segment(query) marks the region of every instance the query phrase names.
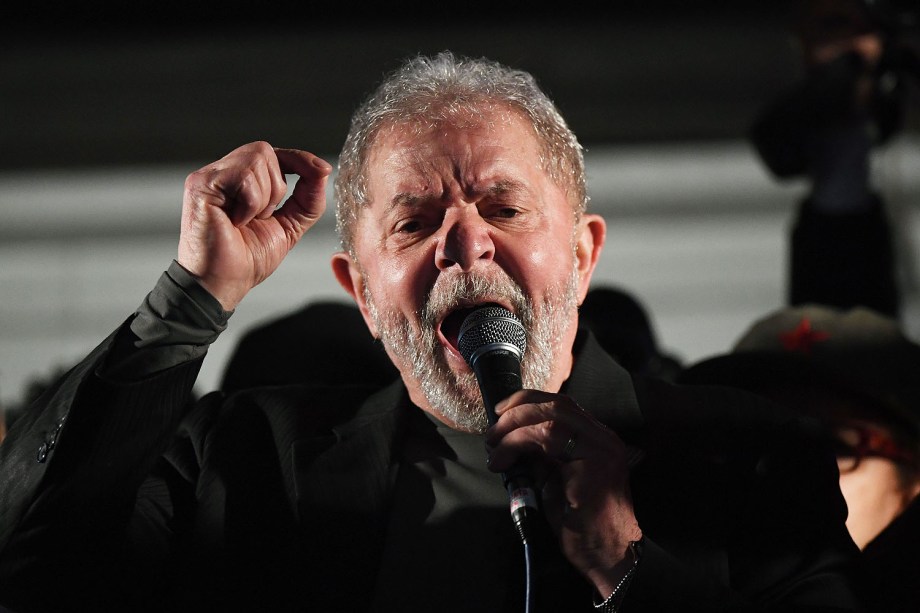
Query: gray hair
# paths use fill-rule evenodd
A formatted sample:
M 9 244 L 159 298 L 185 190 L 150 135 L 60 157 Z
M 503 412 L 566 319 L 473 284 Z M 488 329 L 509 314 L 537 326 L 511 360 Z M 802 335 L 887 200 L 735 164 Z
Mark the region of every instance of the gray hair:
M 538 85 L 532 75 L 484 58 L 476 59 L 457 57 L 448 50 L 433 56 L 417 56 L 406 61 L 386 78 L 353 114 L 350 129 L 340 154 L 334 188 L 336 208 L 336 224 L 342 248 L 354 257 L 353 240 L 360 209 L 367 206 L 367 164 L 371 148 L 382 129 L 398 125 L 416 124 L 422 126 L 474 117 L 478 111 L 491 108 L 510 108 L 529 120 L 541 145 L 542 166 L 556 184 L 565 191 L 572 202 L 576 220 L 586 209 L 588 201 L 582 147 L 552 101 Z

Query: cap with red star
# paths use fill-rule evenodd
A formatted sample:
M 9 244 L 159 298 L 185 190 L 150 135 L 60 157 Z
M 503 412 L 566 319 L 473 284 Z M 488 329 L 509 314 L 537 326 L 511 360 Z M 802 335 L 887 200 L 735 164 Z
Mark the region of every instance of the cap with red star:
M 803 317 L 795 328 L 787 332 L 780 332 L 780 338 L 783 348 L 788 351 L 798 351 L 806 354 L 810 353 L 814 343 L 829 339 L 829 334 L 824 331 L 814 330 L 808 317 Z
M 813 304 L 777 309 L 752 324 L 736 343 L 730 352 L 703 360 L 686 368 L 679 377 L 680 383 L 715 384 L 761 390 L 773 386 L 798 384 L 817 385 L 869 399 L 892 414 L 920 425 L 920 345 L 906 335 L 897 320 L 864 307 L 842 309 Z

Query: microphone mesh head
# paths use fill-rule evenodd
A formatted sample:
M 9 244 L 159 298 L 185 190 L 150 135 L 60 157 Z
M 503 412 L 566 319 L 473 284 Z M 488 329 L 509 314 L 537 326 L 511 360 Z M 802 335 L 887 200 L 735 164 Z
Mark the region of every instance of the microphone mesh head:
M 462 323 L 458 338 L 458 347 L 461 354 L 471 366 L 479 356 L 486 352 L 494 350 L 503 350 L 515 353 L 519 359 L 523 356 L 526 346 L 526 332 L 520 320 L 510 311 L 497 305 L 489 305 L 477 309 L 468 315 Z

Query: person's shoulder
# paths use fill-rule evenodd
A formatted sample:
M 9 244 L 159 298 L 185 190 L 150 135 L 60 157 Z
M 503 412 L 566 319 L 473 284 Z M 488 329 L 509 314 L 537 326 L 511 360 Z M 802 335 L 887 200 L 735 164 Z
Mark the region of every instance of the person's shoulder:
M 817 422 L 751 393 L 728 387 L 677 384 L 661 380 L 637 381 L 637 395 L 644 421 L 641 448 L 645 458 L 645 483 L 657 490 L 663 486 L 679 488 L 685 483 L 693 483 L 697 491 L 708 491 L 720 501 L 736 496 L 743 501 L 754 489 L 763 492 L 782 491 L 782 497 L 803 508 L 826 510 L 826 504 L 842 504 L 837 483 L 837 464 L 830 442 Z
M 688 420 L 696 422 L 700 419 L 734 422 L 782 422 L 799 420 L 800 416 L 795 412 L 773 401 L 749 391 L 733 387 L 718 385 L 680 383 L 658 378 L 638 376 L 634 375 L 633 380 L 636 392 L 645 407 L 654 415 L 679 424 Z
M 198 428 L 209 429 L 216 427 L 237 427 L 241 424 L 253 424 L 264 423 L 273 429 L 281 428 L 305 432 L 331 429 L 352 420 L 358 415 L 393 410 L 398 404 L 398 398 L 403 388 L 397 381 L 390 385 L 349 383 L 345 384 L 325 384 L 316 382 L 279 385 L 259 385 L 229 392 L 215 391 L 207 394 L 201 398 L 190 417 L 190 421 L 199 421 Z
M 671 438 L 690 437 L 701 443 L 716 444 L 720 443 L 744 447 L 757 447 L 781 445 L 788 448 L 799 443 L 810 444 L 822 440 L 822 430 L 815 420 L 752 392 L 724 386 L 683 384 L 652 378 L 634 377 L 635 388 L 646 426 L 650 433 Z

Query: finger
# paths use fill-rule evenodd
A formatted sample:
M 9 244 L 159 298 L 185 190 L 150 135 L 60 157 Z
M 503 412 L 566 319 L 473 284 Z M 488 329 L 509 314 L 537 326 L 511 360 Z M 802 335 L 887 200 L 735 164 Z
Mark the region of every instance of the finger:
M 507 435 L 501 442 L 506 448 L 519 450 L 521 454 L 533 455 L 538 454 L 543 458 L 551 460 L 555 463 L 569 463 L 583 458 L 577 431 L 561 424 L 560 422 L 544 422 L 537 425 L 520 428 Z
M 616 434 L 580 408 L 571 398 L 557 394 L 528 391 L 511 399 L 507 409 L 487 434 L 487 449 L 493 470 L 502 471 L 520 461 L 548 463 L 550 469 L 558 464 L 568 464 L 587 459 L 609 458 L 620 456 L 622 444 Z
M 553 394 L 539 390 L 525 388 L 518 390 L 496 403 L 495 410 L 497 415 L 501 415 L 516 406 L 526 403 L 537 403 L 551 400 L 558 397 L 558 394 Z
M 293 242 L 297 241 L 322 216 L 326 206 L 326 182 L 332 171 L 332 166 L 324 160 L 308 152 L 298 150 L 276 148 L 275 150 L 282 172 L 299 175 L 299 177 L 289 198 L 282 206 L 273 212 L 274 216 L 284 227 Z
M 282 200 L 287 190 L 285 177 L 280 168 L 272 147 L 266 142 L 260 141 L 247 144 L 238 148 L 211 165 L 194 174 L 204 178 L 195 181 L 200 185 L 199 192 L 206 196 L 204 202 L 221 208 L 232 224 L 238 227 L 248 224 L 253 218 L 269 215 Z
M 268 193 L 268 198 L 264 199 L 258 212 L 254 218 L 262 220 L 270 218 L 284 198 L 287 192 L 287 179 L 285 175 L 276 164 L 266 164 L 266 171 L 257 175 L 260 185 L 260 190 L 264 193 Z
M 586 419 L 596 423 L 593 417 L 582 410 L 574 400 L 567 396 L 534 390 L 519 390 L 497 405 L 496 410 L 499 419 L 487 432 L 487 442 L 492 445 L 497 445 L 500 440 L 510 432 L 516 429 L 552 421 L 568 426 L 571 432 L 576 430 Z
M 287 181 L 272 151 L 258 157 L 254 162 L 247 176 L 245 175 L 236 197 L 240 205 L 233 208 L 235 214 L 231 218 L 237 227 L 248 224 L 252 219 L 264 219 L 270 217 L 281 202 L 287 192 Z
M 504 471 L 521 461 L 556 464 L 565 461 L 574 461 L 574 456 L 565 457 L 566 446 L 570 440 L 577 440 L 572 429 L 557 421 L 545 421 L 537 424 L 520 427 L 509 432 L 496 444 L 489 448 L 490 468 L 494 471 Z
M 513 393 L 496 404 L 495 410 L 498 420 L 488 431 L 489 438 L 499 438 L 513 428 L 527 425 L 527 421 L 534 423 L 541 420 L 541 414 L 534 414 L 515 410 L 525 405 L 533 405 L 538 412 L 542 404 L 553 402 L 558 396 L 537 390 L 523 389 Z M 498 422 L 502 422 L 500 427 Z

